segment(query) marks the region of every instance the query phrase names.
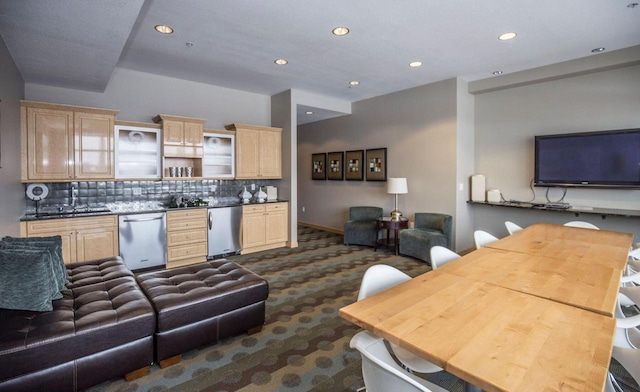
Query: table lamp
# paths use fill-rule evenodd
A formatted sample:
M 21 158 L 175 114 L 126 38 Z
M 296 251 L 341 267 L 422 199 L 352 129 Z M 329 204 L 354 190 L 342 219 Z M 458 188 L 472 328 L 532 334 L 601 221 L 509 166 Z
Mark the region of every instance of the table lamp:
M 391 213 L 391 220 L 395 221 L 399 221 L 402 216 L 402 212 L 398 211 L 398 194 L 408 194 L 407 179 L 405 178 L 389 178 L 387 182 L 387 194 L 395 194 L 395 209 Z

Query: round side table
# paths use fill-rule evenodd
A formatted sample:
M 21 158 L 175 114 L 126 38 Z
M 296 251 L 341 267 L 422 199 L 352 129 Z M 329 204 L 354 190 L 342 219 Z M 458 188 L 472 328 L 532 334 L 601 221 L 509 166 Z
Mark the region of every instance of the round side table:
M 378 224 L 378 228 L 376 245 L 373 251 L 377 251 L 378 247 L 381 246 L 393 247 L 395 251 L 395 255 L 399 255 L 399 242 L 398 235 L 399 231 L 403 230 L 408 228 L 408 224 L 409 222 L 408 218 L 401 218 L 397 221 L 391 220 L 391 217 L 383 217 L 377 219 Z M 381 230 L 387 230 L 386 238 L 379 239 Z M 394 234 L 393 238 L 389 237 L 392 230 Z

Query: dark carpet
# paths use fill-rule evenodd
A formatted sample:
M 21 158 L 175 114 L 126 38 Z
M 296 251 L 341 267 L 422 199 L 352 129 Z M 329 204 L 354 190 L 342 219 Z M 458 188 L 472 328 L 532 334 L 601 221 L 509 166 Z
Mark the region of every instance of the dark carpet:
M 266 311 L 266 322 L 263 331 L 250 337 L 245 334 L 185 353 L 181 362 L 165 369 L 153 364 L 149 375 L 130 382 L 119 379 L 90 388 L 90 392 L 161 391 L 244 391 L 248 392 L 267 391 L 291 392 L 354 391 L 364 386 L 361 370 L 360 355 L 349 347 L 349 340 L 360 328 L 338 317 L 338 309 L 355 301 L 362 276 L 367 268 L 376 264 L 389 264 L 414 277 L 431 270 L 426 263 L 408 257 L 396 256 L 389 250 L 377 250 L 362 246 L 345 246 L 341 235 L 306 227 L 298 227 L 299 248 L 287 248 L 227 258 L 266 278 L 271 286 Z M 429 380 L 451 391 L 464 391 L 464 383 L 445 371 L 428 376 Z M 625 380 L 630 379 L 621 368 L 617 366 L 616 373 L 620 372 Z

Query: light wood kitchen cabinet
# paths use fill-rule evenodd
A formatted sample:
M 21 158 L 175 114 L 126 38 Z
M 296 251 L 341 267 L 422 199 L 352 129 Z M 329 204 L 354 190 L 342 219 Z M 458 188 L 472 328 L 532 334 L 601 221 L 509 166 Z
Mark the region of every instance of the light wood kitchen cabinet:
M 75 174 L 75 179 L 82 180 L 105 179 L 115 179 L 114 150 L 115 146 L 114 141 L 114 126 L 115 114 L 105 114 L 79 111 L 74 112 L 74 146 L 75 158 L 74 162 Z
M 208 233 L 207 228 L 207 208 L 189 209 L 183 210 L 167 211 L 167 268 L 172 268 L 206 261 Z
M 35 221 L 21 222 L 21 235 L 28 237 L 39 237 L 60 235 L 62 239 L 62 253 L 65 264 L 118 256 L 118 222 L 116 214 L 107 216 L 76 218 L 66 218 Z
M 234 123 L 226 126 L 224 128 L 236 131 L 236 179 L 282 179 L 282 128 L 275 128 Z
M 154 123 L 162 123 L 163 141 L 163 178 L 170 178 L 173 180 L 202 178 L 203 139 L 204 119 L 159 114 L 153 118 Z M 187 177 L 185 173 L 182 178 L 175 178 L 170 175 L 169 167 L 191 167 L 193 170 L 192 177 Z
M 288 239 L 288 203 L 284 202 L 278 203 L 256 204 L 243 206 L 242 230 L 242 254 L 252 253 L 265 250 L 278 248 L 286 246 Z
M 80 107 L 28 101 L 21 101 L 22 163 L 22 182 L 46 180 L 50 182 L 76 180 L 111 180 L 115 178 L 113 129 L 116 111 L 112 110 Z

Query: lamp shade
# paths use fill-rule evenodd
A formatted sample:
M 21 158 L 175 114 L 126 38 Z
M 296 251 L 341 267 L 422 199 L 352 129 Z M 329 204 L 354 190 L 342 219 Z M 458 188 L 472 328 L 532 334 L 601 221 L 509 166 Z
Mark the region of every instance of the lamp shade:
M 388 178 L 387 183 L 387 194 L 408 194 L 407 178 Z

